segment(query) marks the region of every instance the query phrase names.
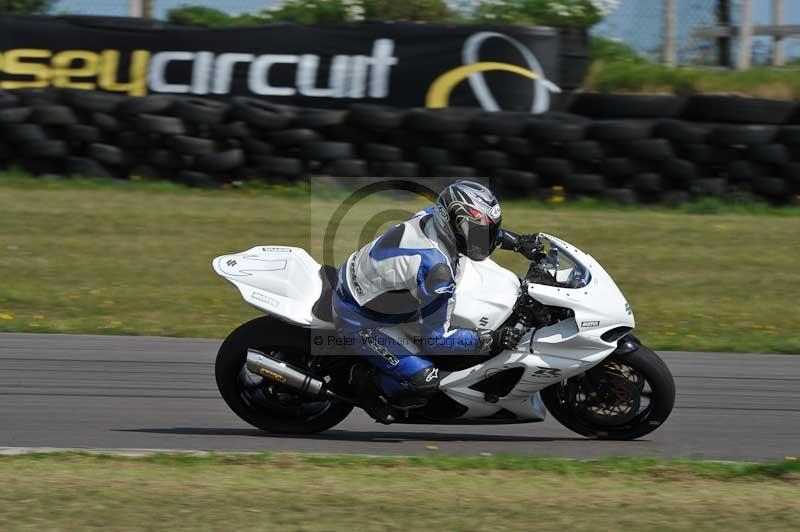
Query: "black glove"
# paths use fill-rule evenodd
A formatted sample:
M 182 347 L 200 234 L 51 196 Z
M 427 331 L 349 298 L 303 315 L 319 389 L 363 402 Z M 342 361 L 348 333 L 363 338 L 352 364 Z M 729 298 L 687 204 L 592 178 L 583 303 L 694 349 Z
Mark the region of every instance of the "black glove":
M 517 251 L 530 260 L 534 260 L 537 253 L 541 251 L 542 246 L 539 240 L 539 233 L 524 235 L 519 235 L 510 231 L 504 230 L 502 239 L 500 245 L 501 249 Z
M 539 241 L 539 233 L 523 235 L 518 236 L 517 248 L 516 250 L 528 259 L 533 261 L 536 257 L 536 254 L 542 251 L 542 245 Z
M 491 351 L 494 353 L 498 353 L 504 350 L 516 348 L 525 332 L 524 328 L 502 327 L 492 333 L 492 342 Z

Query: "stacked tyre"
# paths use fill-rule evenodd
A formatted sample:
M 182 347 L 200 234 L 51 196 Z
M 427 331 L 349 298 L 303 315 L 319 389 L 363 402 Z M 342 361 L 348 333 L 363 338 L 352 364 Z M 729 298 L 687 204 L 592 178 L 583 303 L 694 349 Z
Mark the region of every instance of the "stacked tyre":
M 705 196 L 765 199 L 774 202 L 792 201 L 800 191 L 800 108 L 795 103 L 721 96 L 676 97 L 582 93 L 574 96 L 566 109 L 535 115 L 518 112 L 485 112 L 475 109 L 398 109 L 369 104 L 355 104 L 344 110 L 297 108 L 245 96 L 226 100 L 158 95 L 131 97 L 100 92 L 48 89 L 0 91 L 0 166 L 18 165 L 32 173 L 126 178 L 139 177 L 177 180 L 194 186 L 214 186 L 244 179 L 286 184 L 313 175 L 352 177 L 488 177 L 508 195 L 542 197 L 552 193 L 605 198 L 623 203 L 644 202 L 677 202 Z

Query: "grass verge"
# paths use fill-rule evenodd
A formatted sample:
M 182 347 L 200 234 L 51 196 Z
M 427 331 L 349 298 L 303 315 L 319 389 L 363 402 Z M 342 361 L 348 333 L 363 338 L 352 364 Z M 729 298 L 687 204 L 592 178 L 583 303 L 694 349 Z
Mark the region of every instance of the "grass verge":
M 777 100 L 800 100 L 800 64 L 795 63 L 783 68 L 757 67 L 742 71 L 696 67 L 683 67 L 673 68 L 649 61 L 627 45 L 600 37 L 593 37 L 591 41 L 591 64 L 583 89 L 602 92 L 656 93 L 690 94 L 699 93 L 733 94 Z
M 322 233 L 341 199 L 329 195 L 309 201 L 307 189 L 280 188 L 233 191 L 197 191 L 171 184 L 49 181 L 0 179 L 0 331 L 223 337 L 238 324 L 259 314 L 241 301 L 237 292 L 211 271 L 211 258 L 262 244 L 294 245 L 306 248 Z M 657 349 L 715 350 L 799 353 L 800 315 L 792 311 L 800 294 L 800 272 L 796 267 L 800 242 L 800 209 L 697 204 L 680 210 L 616 209 L 590 202 L 560 205 L 507 200 L 504 204 L 505 226 L 518 231 L 544 231 L 556 234 L 593 254 L 616 279 L 635 310 L 638 330 L 644 340 Z M 375 213 L 390 207 L 411 212 L 425 205 L 419 202 L 381 200 L 368 203 L 345 217 L 336 239 L 336 262 L 343 260 L 360 238 L 359 233 Z M 514 272 L 526 271 L 523 258 L 499 250 L 493 258 Z
M 800 525 L 800 504 L 796 498 L 799 468 L 796 461 L 768 464 L 739 464 L 647 459 L 611 459 L 583 461 L 518 457 L 382 457 L 271 455 L 153 456 L 137 459 L 71 454 L 0 457 L 0 529 L 11 532 L 34 529 L 63 530 L 279 530 L 394 530 L 419 529 L 476 530 L 499 529 L 576 530 L 619 529 L 646 526 L 653 530 L 796 530 Z

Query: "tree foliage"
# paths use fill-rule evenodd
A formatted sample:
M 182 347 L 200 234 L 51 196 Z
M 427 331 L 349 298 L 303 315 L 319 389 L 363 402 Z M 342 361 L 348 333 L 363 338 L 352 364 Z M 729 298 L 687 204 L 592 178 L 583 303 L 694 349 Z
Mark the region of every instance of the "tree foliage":
M 46 13 L 52 6 L 55 0 L 0 0 L 0 13 L 25 14 L 37 14 Z

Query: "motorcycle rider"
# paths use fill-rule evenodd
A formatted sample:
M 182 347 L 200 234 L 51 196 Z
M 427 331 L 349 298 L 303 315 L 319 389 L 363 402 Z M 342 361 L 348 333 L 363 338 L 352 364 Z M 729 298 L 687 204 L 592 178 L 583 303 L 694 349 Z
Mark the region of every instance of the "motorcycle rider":
M 399 410 L 422 407 L 436 393 L 439 383 L 438 368 L 424 355 L 493 353 L 516 347 L 525 330 L 502 326 L 498 331 L 451 328 L 449 322 L 455 301 L 453 297 L 459 274 L 459 256 L 465 256 L 474 261 L 484 261 L 496 248 L 517 251 L 530 258 L 539 245 L 537 235 L 520 235 L 501 228 L 501 209 L 496 197 L 486 186 L 461 179 L 446 188 L 440 194 L 434 207 L 419 212 L 412 218 L 391 228 L 378 238 L 352 254 L 339 269 L 333 304 L 336 325 L 342 335 L 349 338 L 364 362 L 353 366 L 350 378 L 361 406 L 379 422 L 391 424 Z M 418 320 L 420 335 L 410 339 L 401 325 Z

